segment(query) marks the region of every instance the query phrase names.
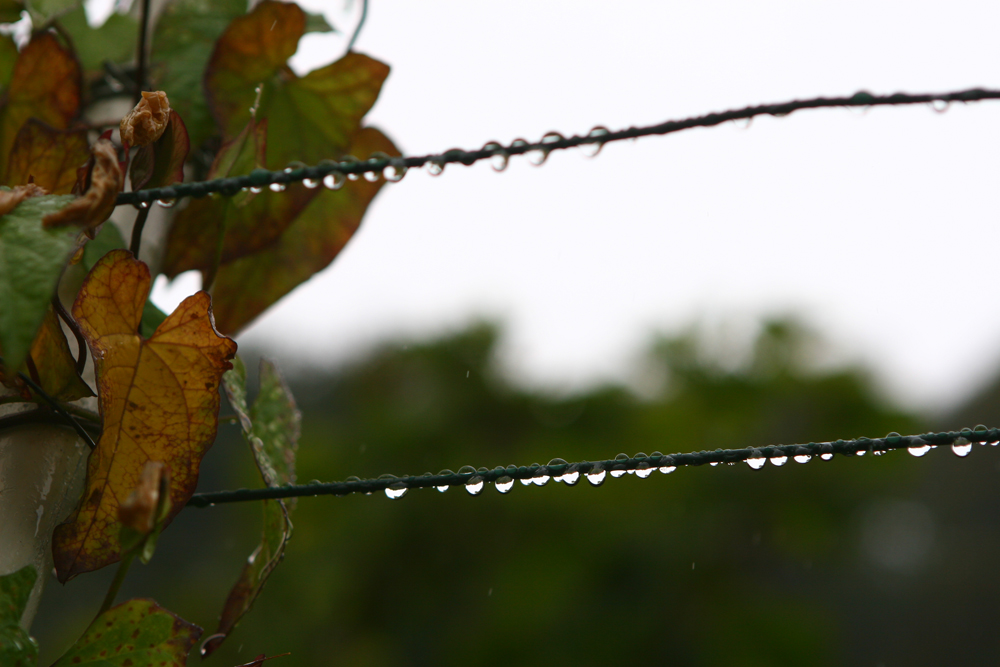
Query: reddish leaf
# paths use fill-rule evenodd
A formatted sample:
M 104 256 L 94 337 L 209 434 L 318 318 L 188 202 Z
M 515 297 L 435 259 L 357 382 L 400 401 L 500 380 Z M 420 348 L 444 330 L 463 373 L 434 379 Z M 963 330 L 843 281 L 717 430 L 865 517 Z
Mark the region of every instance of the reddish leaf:
M 216 278 L 213 289 L 216 324 L 222 332 L 237 332 L 272 304 L 317 272 L 328 266 L 344 247 L 358 227 L 368 206 L 383 184 L 361 180 L 347 184 L 340 191 L 323 191 L 273 246 L 222 266 Z M 400 154 L 391 141 L 375 128 L 365 128 L 358 135 L 353 151 L 363 155 L 379 150 L 393 157 Z
M 306 207 L 316 193 L 298 183 L 289 185 L 284 192 L 274 193 L 266 189 L 258 194 L 242 193 L 234 197 L 194 199 L 187 208 L 177 214 L 168 237 L 163 270 L 170 278 L 186 270 L 197 269 L 211 275 L 218 264 L 231 261 L 273 243 Z M 258 124 L 248 124 L 240 134 L 220 151 L 211 169 L 210 178 L 247 174 L 265 161 L 267 122 L 263 121 Z
M 12 147 L 7 170 L 7 181 L 12 185 L 21 185 L 32 182 L 53 194 L 71 194 L 76 183 L 78 169 L 90 159 L 90 152 L 86 130 L 70 131 L 58 130 L 32 118 L 18 132 Z
M 71 53 L 61 45 L 52 33 L 43 32 L 36 34 L 19 55 L 7 94 L 7 102 L 0 116 L 0 181 L 7 183 L 7 166 L 10 153 L 18 133 L 28 120 L 33 117 L 57 129 L 65 129 L 78 112 L 81 90 L 81 75 L 79 65 Z
M 183 169 L 190 147 L 190 143 L 185 125 L 178 114 L 171 110 L 169 114 L 169 120 L 164 132 L 155 142 L 141 147 L 135 152 L 130 169 L 130 177 L 133 190 L 162 187 L 183 181 L 184 177 Z
M 220 380 L 236 350 L 236 343 L 219 335 L 213 327 L 209 295 L 202 291 L 184 300 L 147 341 L 137 334 L 151 281 L 149 268 L 125 250 L 113 250 L 100 260 L 87 276 L 72 311 L 84 334 L 96 363 L 99 398 L 104 429 L 96 450 L 90 456 L 84 495 L 72 518 L 56 528 L 53 540 L 54 562 L 61 582 L 116 561 L 121 555 L 119 505 L 137 485 L 147 460 L 170 461 L 171 518 L 181 509 L 196 489 L 199 463 L 213 442 L 217 431 Z

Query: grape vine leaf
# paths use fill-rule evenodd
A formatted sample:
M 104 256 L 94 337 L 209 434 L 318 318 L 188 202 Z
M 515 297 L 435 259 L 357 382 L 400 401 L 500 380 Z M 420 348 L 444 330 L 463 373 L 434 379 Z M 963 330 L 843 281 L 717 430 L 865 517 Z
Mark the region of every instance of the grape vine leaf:
M 50 396 L 62 401 L 73 401 L 80 398 L 93 396 L 93 392 L 77 373 L 75 362 L 69 348 L 68 342 L 54 310 L 49 308 L 31 348 L 31 355 L 37 369 L 41 386 Z
M 10 212 L 0 217 L 0 305 L 0 346 L 3 350 L 6 367 L 12 372 L 20 369 L 47 311 L 63 267 L 78 247 L 78 230 L 70 228 L 43 229 L 42 217 L 60 209 L 74 197 L 65 195 L 48 195 L 26 199 Z M 0 192 L 10 192 L 9 188 L 0 188 Z
M 166 92 L 174 109 L 185 119 L 192 146 L 198 147 L 215 132 L 215 126 L 205 100 L 203 89 L 203 75 L 216 41 L 232 20 L 246 12 L 247 0 L 176 0 L 166 4 L 156 24 L 153 34 L 151 53 L 151 75 L 155 88 Z
M 260 390 L 251 410 L 247 408 L 246 373 L 244 364 L 238 357 L 223 377 L 223 385 L 230 404 L 239 417 L 245 437 L 250 445 L 265 485 L 271 487 L 295 483 L 295 457 L 300 429 L 301 416 L 290 390 L 275 365 L 263 358 L 260 363 Z M 263 530 L 261 543 L 249 558 L 225 602 L 216 633 L 206 639 L 201 649 L 203 657 L 209 655 L 219 647 L 244 615 L 248 613 L 271 573 L 280 561 L 292 531 L 290 513 L 294 506 L 294 500 L 263 500 Z
M 322 159 L 337 159 L 349 147 L 363 117 L 373 105 L 389 72 L 389 66 L 362 54 L 350 52 L 335 62 L 298 77 L 287 64 L 305 30 L 306 15 L 296 4 L 263 0 L 248 14 L 234 20 L 218 40 L 205 74 L 205 87 L 210 107 L 225 140 L 236 136 L 249 121 L 256 96 L 255 87 L 262 86 L 258 117 L 269 120 L 267 168 L 283 169 L 289 162 L 298 161 L 313 164 Z
M 82 572 L 94 570 L 120 559 L 118 504 L 136 487 L 146 461 L 157 460 L 170 463 L 171 518 L 181 510 L 196 488 L 199 463 L 215 439 L 218 424 L 219 384 L 236 350 L 235 342 L 218 334 L 213 325 L 210 298 L 204 291 L 186 298 L 146 341 L 137 333 L 151 282 L 149 268 L 125 250 L 113 250 L 98 261 L 86 278 L 72 310 L 95 360 L 100 409 L 104 428 L 96 450 L 90 455 L 83 498 L 72 516 L 54 530 L 53 555 L 58 577 L 62 583 Z
M 4 667 L 34 667 L 37 663 L 38 647 L 36 643 L 19 624 L 37 578 L 37 572 L 33 566 L 27 565 L 16 571 L 0 577 L 0 664 Z
M 318 195 L 305 210 L 272 246 L 224 265 L 220 268 L 213 285 L 216 323 L 221 331 L 230 333 L 238 331 L 286 294 L 331 263 L 356 231 L 367 208 L 385 182 L 358 181 L 349 183 L 337 191 L 325 191 Z M 394 157 L 401 154 L 387 137 L 375 128 L 364 128 L 357 135 L 351 150 L 364 155 L 378 151 Z
M 61 45 L 54 34 L 48 32 L 36 33 L 18 56 L 6 95 L 6 101 L 0 113 L 0 182 L 6 182 L 7 162 L 18 133 L 28 120 L 33 117 L 57 129 L 65 129 L 78 112 L 81 92 L 81 72 L 75 57 Z
M 112 13 L 100 27 L 93 27 L 89 25 L 83 3 L 79 3 L 70 11 L 59 16 L 58 21 L 67 34 L 72 38 L 73 47 L 83 69 L 89 78 L 103 74 L 103 62 L 108 61 L 115 63 L 126 63 L 135 57 L 138 29 L 138 22 L 134 16 L 116 11 Z
M 185 270 L 198 269 L 207 274 L 203 284 L 209 284 L 218 264 L 228 262 L 273 243 L 306 207 L 315 194 L 300 183 L 293 183 L 282 192 L 241 193 L 233 197 L 196 199 L 178 213 L 170 230 L 162 269 L 170 278 Z M 239 135 L 220 150 L 209 173 L 209 178 L 243 175 L 264 164 L 266 152 L 267 121 L 250 121 Z
M 110 222 L 106 222 L 101 227 L 96 237 L 84 245 L 82 263 L 87 272 L 103 257 L 112 250 L 128 248 L 117 226 Z M 151 300 L 147 300 L 144 306 L 139 333 L 145 338 L 150 338 L 158 327 L 167 316 Z
M 153 600 L 137 598 L 113 607 L 96 618 L 83 635 L 52 667 L 185 667 L 189 653 L 202 634 L 201 628 L 184 620 L 159 606 Z
M 77 169 L 88 162 L 91 154 L 86 130 L 71 131 L 59 130 L 34 119 L 29 119 L 16 135 L 8 161 L 7 180 L 10 185 L 23 185 L 30 181 L 54 194 L 70 194 L 77 180 Z

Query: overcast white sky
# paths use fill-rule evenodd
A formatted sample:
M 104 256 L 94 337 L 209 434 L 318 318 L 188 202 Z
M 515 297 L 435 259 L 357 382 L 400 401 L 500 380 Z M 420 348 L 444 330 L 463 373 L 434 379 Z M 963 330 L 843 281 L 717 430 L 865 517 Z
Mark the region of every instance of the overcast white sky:
M 354 239 L 333 266 L 291 294 L 239 338 L 241 343 L 266 348 L 286 364 L 311 358 L 339 364 L 375 342 L 403 334 L 424 336 L 455 329 L 475 317 L 499 318 L 508 325 L 503 358 L 526 382 L 564 389 L 626 374 L 629 362 L 654 331 L 675 331 L 696 320 L 746 325 L 762 315 L 798 311 L 848 354 L 874 363 L 887 387 L 910 404 L 938 409 L 975 390 L 1000 363 L 1000 316 L 993 259 L 997 245 L 1000 103 L 986 102 L 936 112 L 928 107 L 806 111 L 784 119 L 758 118 L 749 129 L 726 126 L 607 146 L 595 160 L 570 151 L 554 153 L 541 169 L 517 161 L 499 175 L 487 165 L 449 167 L 440 178 L 416 172 L 384 188 Z M 1000 4 L 985 1 L 687 2 L 433 1 L 373 0 L 356 49 L 391 64 L 393 70 L 368 121 L 381 127 L 409 154 L 478 147 L 489 140 L 536 139 L 550 130 L 579 134 L 598 124 L 614 129 L 729 108 L 816 95 L 942 91 L 977 86 L 1000 87 Z M 345 45 L 344 35 L 305 37 L 297 64 L 303 71 L 336 58 Z M 351 31 L 360 6 L 313 1 L 341 31 Z M 155 297 L 167 305 L 193 285 L 183 280 Z

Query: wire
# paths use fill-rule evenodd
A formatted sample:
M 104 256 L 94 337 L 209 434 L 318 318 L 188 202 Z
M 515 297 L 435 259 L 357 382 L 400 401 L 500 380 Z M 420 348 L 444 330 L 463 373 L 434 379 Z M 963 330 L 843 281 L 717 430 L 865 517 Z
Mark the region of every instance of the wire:
M 350 478 L 344 482 L 314 483 L 255 489 L 244 489 L 194 494 L 187 505 L 203 507 L 224 503 L 309 496 L 332 495 L 336 496 L 383 491 L 391 497 L 401 497 L 407 490 L 419 488 L 463 486 L 477 495 L 488 482 L 509 490 L 515 480 L 530 480 L 543 484 L 551 478 L 573 486 L 585 476 L 594 484 L 601 484 L 609 473 L 613 478 L 629 473 L 644 477 L 658 470 L 662 473 L 673 472 L 677 467 L 728 464 L 747 461 L 753 468 L 761 468 L 769 459 L 773 465 L 784 465 L 790 458 L 802 464 L 816 457 L 827 460 L 835 455 L 856 456 L 871 452 L 876 455 L 892 450 L 905 449 L 920 457 L 932 448 L 950 445 L 958 455 L 967 455 L 974 443 L 997 445 L 1000 440 L 1000 430 L 978 426 L 974 429 L 906 436 L 893 433 L 883 438 L 863 438 L 806 444 L 776 445 L 752 448 L 706 451 L 665 455 L 655 452 L 651 455 L 638 454 L 631 458 L 621 453 L 614 459 L 568 463 L 557 458 L 545 465 L 497 467 L 493 469 L 465 467 L 457 473 L 447 470 L 440 473 L 398 477 L 387 474 L 375 479 Z
M 285 184 L 303 181 L 314 187 L 327 176 L 333 174 L 351 175 L 384 174 L 391 180 L 398 180 L 406 170 L 431 164 L 438 173 L 446 164 L 459 163 L 468 166 L 485 159 L 499 159 L 505 164 L 508 157 L 530 153 L 538 154 L 542 161 L 552 151 L 589 145 L 594 152 L 607 143 L 657 135 L 664 135 L 699 127 L 712 127 L 731 121 L 750 119 L 758 115 L 786 116 L 798 110 L 833 107 L 864 107 L 983 101 L 1000 98 L 1000 90 L 976 89 L 936 94 L 897 94 L 879 96 L 863 91 L 848 97 L 816 98 L 755 106 L 665 122 L 656 125 L 630 128 L 612 132 L 602 128 L 595 128 L 585 136 L 577 135 L 566 138 L 556 133 L 549 133 L 538 142 L 532 143 L 516 140 L 507 146 L 491 143 L 478 150 L 452 149 L 443 153 L 414 157 L 397 157 L 378 156 L 365 160 L 326 160 L 313 167 L 286 168 L 280 171 L 257 169 L 244 176 L 189 183 L 182 183 L 167 187 L 121 193 L 117 196 L 117 205 L 131 204 L 143 209 L 156 200 L 172 206 L 178 198 L 190 196 L 198 198 L 214 194 L 233 196 L 244 189 L 268 187 L 273 184 L 280 190 Z M 332 179 L 331 184 L 338 188 L 342 180 Z

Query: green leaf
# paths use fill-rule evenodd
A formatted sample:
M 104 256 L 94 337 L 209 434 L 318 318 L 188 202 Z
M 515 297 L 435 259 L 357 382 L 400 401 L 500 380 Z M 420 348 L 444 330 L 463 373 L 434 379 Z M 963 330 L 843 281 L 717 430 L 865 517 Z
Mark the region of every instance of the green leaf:
M 33 588 L 38 576 L 34 566 L 28 565 L 12 573 L 0 577 L 0 664 L 4 667 L 34 667 L 37 663 L 38 648 L 36 643 L 19 625 Z
M 92 73 L 103 72 L 103 62 L 123 63 L 130 62 L 135 58 L 138 29 L 138 22 L 133 16 L 115 12 L 99 27 L 91 27 L 88 23 L 83 5 L 79 5 L 59 18 L 59 23 L 71 38 L 78 58 L 85 72 Z
M 347 183 L 340 191 L 322 191 L 274 244 L 255 253 L 223 265 L 220 269 L 213 285 L 213 305 L 216 324 L 220 331 L 237 332 L 287 293 L 330 264 L 350 239 L 360 224 L 365 211 L 384 183 L 361 180 Z M 366 128 L 359 133 L 352 151 L 366 155 L 377 150 L 393 157 L 401 153 L 378 129 Z
M 232 369 L 223 376 L 223 385 L 231 405 L 238 415 L 246 438 L 250 445 L 266 486 L 293 484 L 295 480 L 295 456 L 300 429 L 301 416 L 293 397 L 276 366 L 263 358 L 260 363 L 260 390 L 252 409 L 247 410 L 246 373 L 244 364 L 237 358 Z M 202 653 L 206 656 L 218 648 L 252 606 L 271 573 L 280 561 L 292 530 L 289 515 L 294 506 L 293 501 L 267 500 L 263 502 L 263 527 L 261 543 L 250 557 L 226 600 L 216 634 L 209 637 L 202 646 Z
M 305 31 L 307 33 L 320 33 L 337 32 L 335 28 L 328 23 L 323 14 L 315 14 L 306 12 Z
M 35 25 L 40 25 L 44 20 L 62 12 L 66 12 L 81 4 L 80 0 L 33 0 L 30 4 L 30 9 L 33 19 L 39 18 L 43 19 L 34 21 Z
M 286 65 L 305 29 L 305 14 L 297 5 L 270 0 L 263 0 L 250 14 L 236 19 L 219 39 L 205 75 L 205 87 L 213 114 L 226 139 L 236 136 L 249 121 L 258 85 L 263 85 L 258 118 L 268 118 L 268 145 L 267 168 L 282 169 L 293 160 L 313 164 L 320 160 L 340 158 L 350 145 L 363 117 L 374 103 L 389 72 L 388 65 L 352 51 L 336 62 L 299 77 Z
M 84 246 L 83 264 L 88 272 L 102 257 L 112 250 L 128 248 L 118 228 L 111 221 L 104 223 L 96 237 Z M 162 322 L 166 319 L 167 315 L 148 299 L 144 306 L 140 329 L 141 335 L 146 338 L 150 338 Z
M 13 75 L 14 69 L 18 56 L 18 52 L 16 44 L 11 35 L 0 35 L 0 93 L 5 92 L 9 86 Z
M 186 664 L 188 654 L 202 633 L 201 628 L 187 622 L 148 599 L 133 599 L 112 608 L 100 615 L 91 625 L 80 639 L 52 667 L 77 667 L 89 665 L 96 667 L 130 667 L 159 666 L 180 667 Z
M 8 575 L 0 576 L 0 625 L 18 624 L 27 605 L 31 593 L 37 579 L 37 572 L 33 566 L 27 565 Z
M 75 198 L 69 195 L 50 195 L 26 199 L 12 211 L 0 218 L 0 304 L 0 342 L 8 368 L 18 370 L 23 362 L 37 331 L 41 325 L 64 266 L 76 249 L 79 231 L 73 227 L 43 229 L 41 220 L 43 216 L 58 210 Z
M 216 42 L 233 19 L 246 13 L 247 0 L 177 0 L 167 4 L 157 22 L 153 33 L 151 57 L 151 75 L 155 88 L 166 92 L 172 107 L 181 115 L 187 126 L 192 146 L 197 147 L 217 132 L 203 93 L 203 76 Z
M 13 23 L 21 19 L 21 13 L 24 9 L 24 3 L 20 0 L 0 0 L 0 23 Z

